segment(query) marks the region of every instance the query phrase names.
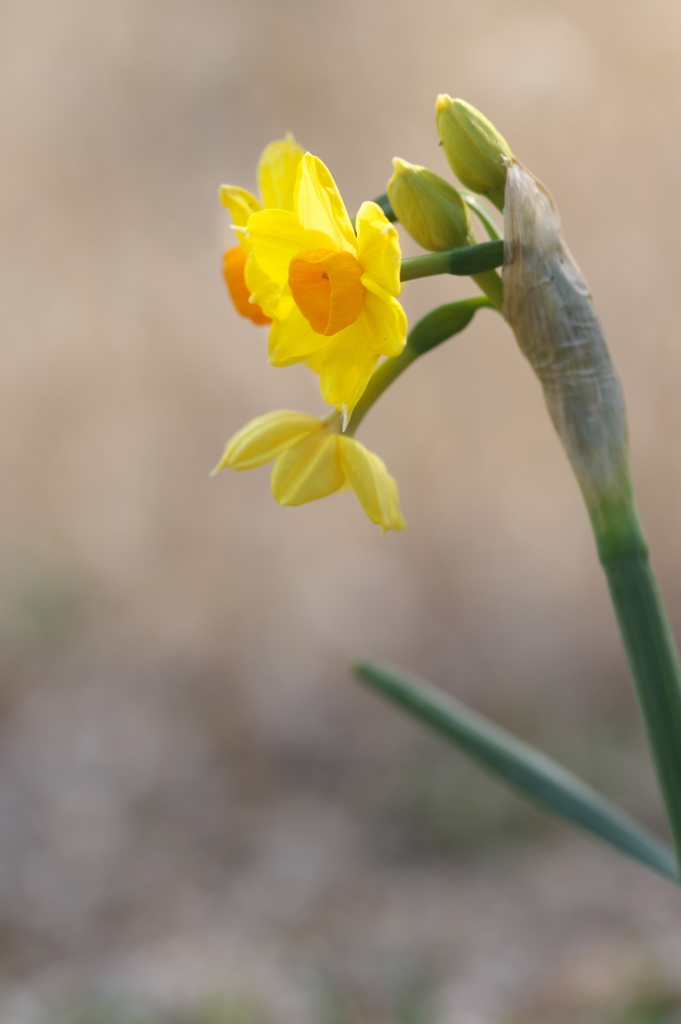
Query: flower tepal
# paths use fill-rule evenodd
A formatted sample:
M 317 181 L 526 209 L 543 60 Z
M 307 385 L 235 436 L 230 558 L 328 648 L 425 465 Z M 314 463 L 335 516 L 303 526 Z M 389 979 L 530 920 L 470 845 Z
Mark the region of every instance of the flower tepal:
M 322 161 L 308 153 L 302 158 L 295 187 L 292 210 L 270 209 L 254 212 L 248 219 L 243 244 L 249 255 L 245 277 L 252 299 L 272 321 L 269 339 L 270 363 L 281 367 L 304 361 L 319 373 L 322 395 L 328 404 L 351 411 L 364 390 L 380 356 L 397 356 L 406 342 L 407 320 L 399 301 L 401 256 L 397 232 L 374 202 L 363 202 L 356 219 L 356 233 L 332 176 Z
M 400 511 L 397 485 L 380 458 L 355 440 L 340 433 L 341 416 L 336 412 L 323 419 L 292 410 L 281 410 L 255 418 L 234 435 L 228 443 L 214 473 L 226 467 L 243 470 L 257 467 L 275 459 L 271 482 L 273 496 L 282 505 L 296 506 L 319 499 L 349 486 L 353 489 L 368 518 L 381 527 L 383 532 L 404 529 L 405 524 Z
M 234 227 L 240 237 L 245 233 L 247 220 L 254 212 L 270 207 L 292 210 L 294 189 L 298 168 L 303 152 L 290 133 L 283 140 L 276 140 L 268 145 L 261 155 L 258 163 L 257 176 L 262 203 L 250 192 L 237 186 L 222 185 L 219 192 L 220 202 L 230 211 Z M 253 300 L 245 280 L 246 252 L 240 244 L 225 251 L 223 255 L 223 276 L 237 312 L 257 324 L 268 324 L 272 321 Z

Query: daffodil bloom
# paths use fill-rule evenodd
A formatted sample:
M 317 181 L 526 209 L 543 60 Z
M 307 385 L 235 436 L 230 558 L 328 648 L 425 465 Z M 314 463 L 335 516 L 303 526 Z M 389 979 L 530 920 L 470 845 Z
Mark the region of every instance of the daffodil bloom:
M 350 412 L 360 397 L 381 355 L 397 357 L 405 345 L 407 324 L 404 312 L 396 297 L 400 292 L 401 257 L 397 232 L 376 203 L 364 201 L 356 217 L 356 233 L 335 182 L 323 162 L 307 152 L 300 163 L 293 196 L 293 210 L 269 209 L 253 213 L 246 222 L 248 235 L 241 241 L 249 256 L 244 277 L 254 300 L 273 321 L 269 337 L 269 361 L 275 366 L 285 366 L 304 361 L 320 374 L 322 397 L 329 404 Z
M 258 162 L 257 175 L 261 200 L 246 190 L 236 186 L 222 185 L 219 194 L 220 202 L 230 211 L 234 227 L 238 234 L 245 232 L 248 219 L 253 213 L 269 207 L 285 210 L 293 210 L 293 196 L 298 167 L 304 152 L 289 133 L 285 139 L 272 142 L 265 148 Z M 246 284 L 244 274 L 247 255 L 240 244 L 225 251 L 223 255 L 223 276 L 237 312 L 257 324 L 270 324 L 271 320 L 256 303 L 251 301 L 251 294 Z
M 341 415 L 333 412 L 326 420 L 292 410 L 282 410 L 258 417 L 247 424 L 228 442 L 214 474 L 227 467 L 239 470 L 251 469 L 275 459 L 271 480 L 273 496 L 281 505 L 295 506 L 319 499 L 349 486 L 353 489 L 369 520 L 381 526 L 383 532 L 404 529 L 405 524 L 400 511 L 397 485 L 380 458 L 354 439 L 341 433 Z

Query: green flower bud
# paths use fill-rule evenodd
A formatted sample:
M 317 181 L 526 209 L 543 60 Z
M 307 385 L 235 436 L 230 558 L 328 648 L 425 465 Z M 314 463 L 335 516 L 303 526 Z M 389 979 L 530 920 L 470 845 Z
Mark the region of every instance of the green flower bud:
M 513 160 L 513 155 L 506 141 L 484 115 L 467 103 L 444 94 L 438 96 L 436 104 L 436 124 L 444 153 L 453 171 L 465 187 L 488 197 L 499 209 L 503 209 L 507 167 L 505 162 Z
M 443 179 L 427 168 L 409 163 L 399 158 L 393 158 L 395 171 L 387 186 L 387 193 L 392 207 L 399 221 L 418 244 L 427 250 L 438 251 L 461 247 L 471 244 L 471 228 L 468 210 L 457 190 Z

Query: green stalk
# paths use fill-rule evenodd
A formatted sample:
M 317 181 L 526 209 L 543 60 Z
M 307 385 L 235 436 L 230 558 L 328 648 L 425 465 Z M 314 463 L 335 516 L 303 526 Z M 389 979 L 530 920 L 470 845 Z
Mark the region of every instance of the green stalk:
M 503 235 L 496 221 L 489 211 L 480 200 L 476 197 L 468 193 L 460 192 L 461 197 L 468 207 L 474 211 L 484 226 L 491 240 L 499 240 L 503 239 Z
M 464 329 L 470 322 L 479 308 L 493 308 L 493 303 L 484 296 L 478 296 L 441 306 L 432 311 L 414 326 L 408 336 L 406 346 L 399 356 L 387 359 L 379 365 L 372 375 L 364 392 L 354 409 L 345 432 L 347 436 L 353 436 L 365 416 L 376 401 L 392 382 L 398 377 L 421 355 L 447 340 Z
M 625 513 L 621 507 L 613 510 L 610 520 L 601 508 L 597 517 L 592 516 L 602 565 L 605 571 L 615 612 L 647 732 L 650 747 L 679 863 L 681 865 L 681 668 L 676 647 L 656 580 L 648 556 L 647 546 L 635 511 L 632 506 Z
M 446 273 L 460 276 L 473 276 L 495 269 L 503 264 L 503 241 L 491 241 L 472 246 L 432 253 L 402 260 L 401 281 L 407 281 Z
M 471 275 L 472 279 L 486 296 L 488 297 L 494 307 L 501 312 L 503 305 L 503 285 L 500 275 L 494 270 L 487 270 L 485 272 Z M 467 243 L 470 247 L 474 247 L 478 245 L 477 240 L 474 234 L 470 231 Z
M 366 415 L 377 400 L 396 378 L 400 376 L 420 354 L 407 345 L 399 356 L 387 359 L 379 365 L 372 375 L 365 390 L 354 409 L 345 431 L 345 436 L 353 436 Z
M 494 270 L 479 274 L 475 274 L 471 275 L 472 279 L 486 296 L 497 310 L 501 311 L 503 304 L 503 284 L 501 278 Z
M 586 283 L 562 238 L 556 206 L 545 188 L 520 164 L 510 164 L 507 173 L 505 216 L 504 316 L 512 327 L 521 348 L 541 382 L 549 413 L 565 448 L 589 512 L 648 735 L 649 743 L 677 853 L 681 865 L 681 670 L 675 644 L 649 561 L 646 541 L 636 513 L 629 463 L 626 416 L 621 386 Z
M 470 261 L 452 258 L 453 254 L 460 253 L 462 249 L 450 250 L 403 261 L 401 277 L 402 281 L 444 273 L 448 273 L 471 277 L 497 310 L 501 310 L 503 302 L 503 285 L 500 277 L 492 268 L 500 266 L 503 261 L 503 239 L 496 223 L 484 206 L 473 196 L 462 194 L 462 198 L 477 214 L 485 226 L 492 241 L 500 244 L 494 249 L 486 248 L 487 242 L 479 246 L 473 234 L 466 244 L 476 251 L 468 256 Z M 373 200 L 382 209 L 388 220 L 395 222 L 397 218 L 386 193 Z M 432 259 L 433 256 L 438 257 L 445 256 L 444 260 Z M 481 272 L 474 272 L 478 267 Z

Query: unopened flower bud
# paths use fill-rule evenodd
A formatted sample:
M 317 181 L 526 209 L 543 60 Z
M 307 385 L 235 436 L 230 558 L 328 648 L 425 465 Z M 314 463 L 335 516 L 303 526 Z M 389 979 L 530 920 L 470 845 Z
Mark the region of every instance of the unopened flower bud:
M 507 143 L 488 119 L 468 103 L 444 94 L 438 96 L 436 104 L 436 124 L 444 153 L 453 171 L 464 186 L 489 198 L 499 209 L 503 209 L 507 162 L 513 160 L 513 155 Z
M 387 186 L 387 193 L 392 207 L 399 221 L 418 244 L 427 250 L 438 251 L 462 247 L 472 243 L 468 210 L 457 190 L 449 183 L 427 168 L 409 163 L 399 158 L 393 158 L 395 171 Z

